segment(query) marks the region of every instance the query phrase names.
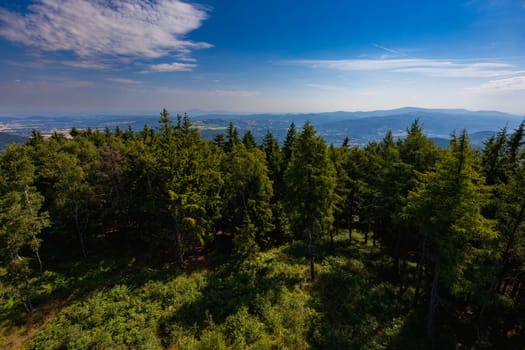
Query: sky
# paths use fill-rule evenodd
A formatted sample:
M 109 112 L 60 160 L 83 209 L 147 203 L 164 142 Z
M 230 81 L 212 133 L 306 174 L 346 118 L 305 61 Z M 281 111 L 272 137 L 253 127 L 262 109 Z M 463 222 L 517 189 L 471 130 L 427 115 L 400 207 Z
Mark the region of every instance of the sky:
M 306 0 L 203 0 L 199 2 L 172 0 L 0 0 L 0 113 L 25 114 L 104 113 L 112 114 L 153 113 L 165 108 L 173 113 L 196 109 L 211 111 L 291 113 L 309 112 L 375 110 L 412 106 L 430 108 L 463 108 L 473 110 L 497 110 L 525 116 L 525 0 L 353 1 L 349 0 L 314 1 Z

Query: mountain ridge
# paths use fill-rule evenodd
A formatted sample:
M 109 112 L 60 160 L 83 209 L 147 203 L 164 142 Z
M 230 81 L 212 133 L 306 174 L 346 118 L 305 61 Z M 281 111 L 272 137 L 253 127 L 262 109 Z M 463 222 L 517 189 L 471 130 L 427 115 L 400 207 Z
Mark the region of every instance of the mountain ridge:
M 404 137 L 407 129 L 414 120 L 418 119 L 428 137 L 439 139 L 448 139 L 451 133 L 466 129 L 470 134 L 484 132 L 488 135 L 504 128 L 515 129 L 524 119 L 517 115 L 496 111 L 472 111 L 465 109 L 432 109 L 417 107 L 403 107 L 398 109 L 367 111 L 340 111 L 312 113 L 259 113 L 243 114 L 217 113 L 190 115 L 193 125 L 200 129 L 204 137 L 211 139 L 218 133 L 224 133 L 230 122 L 242 133 L 250 130 L 259 141 L 267 131 L 271 131 L 279 140 L 283 139 L 292 121 L 299 127 L 308 120 L 329 143 L 340 144 L 347 135 L 353 144 L 360 145 L 381 139 L 390 129 L 396 137 Z M 27 137 L 34 129 L 48 135 L 54 131 L 68 132 L 71 127 L 102 129 L 108 127 L 112 129 L 118 126 L 122 129 L 130 127 L 136 131 L 142 129 L 145 124 L 156 128 L 158 124 L 158 115 L 113 115 L 93 114 L 82 116 L 75 114 L 71 116 L 46 116 L 41 114 L 33 116 L 0 116 L 0 127 L 3 132 Z M 178 113 L 172 111 L 172 118 Z

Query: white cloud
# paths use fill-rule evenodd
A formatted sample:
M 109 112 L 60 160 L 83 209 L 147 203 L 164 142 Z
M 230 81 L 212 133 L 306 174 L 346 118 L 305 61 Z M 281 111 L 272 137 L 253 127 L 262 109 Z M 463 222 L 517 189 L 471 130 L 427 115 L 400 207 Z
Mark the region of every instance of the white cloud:
M 509 64 L 493 62 L 467 62 L 455 60 L 421 59 L 411 58 L 409 59 L 360 59 L 338 60 L 302 60 L 288 61 L 285 63 L 308 66 L 314 68 L 318 68 L 331 69 L 345 71 L 385 71 L 411 73 L 415 73 L 433 76 L 454 77 L 482 78 L 507 76 L 520 74 L 525 71 L 515 70 L 513 66 Z
M 179 57 L 177 57 L 180 61 L 189 62 L 196 62 L 198 61 L 194 58 L 188 57 L 184 55 L 179 55 Z
M 440 67 L 413 67 L 393 70 L 397 72 L 418 73 L 431 76 L 441 77 L 486 78 L 490 78 L 497 77 L 514 75 L 523 73 L 525 71 L 502 69 L 486 69 L 486 67 L 476 67 L 473 65 L 466 65 L 462 66 Z
M 208 93 L 211 95 L 216 96 L 242 97 L 250 97 L 258 95 L 258 91 L 242 90 L 215 90 Z
M 150 67 L 151 71 L 158 72 L 167 72 L 186 71 L 190 71 L 194 69 L 198 65 L 190 63 L 185 63 L 173 62 L 175 63 L 165 64 L 161 64 L 151 65 Z
M 120 84 L 129 85 L 138 85 L 143 83 L 140 81 L 126 78 L 122 78 L 114 77 L 112 78 L 107 78 L 106 80 L 116 83 Z
M 187 57 L 192 50 L 211 47 L 208 43 L 189 41 L 183 36 L 200 27 L 203 21 L 208 17 L 205 8 L 177 0 L 40 0 L 30 6 L 28 14 L 18 14 L 0 8 L 0 35 L 8 40 L 47 51 L 70 51 L 83 58 L 126 56 L 151 59 L 158 58 L 174 53 Z
M 28 89 L 38 89 L 42 90 L 49 89 L 69 89 L 88 88 L 93 87 L 96 85 L 93 81 L 74 79 L 49 77 L 45 77 L 40 79 L 24 80 L 19 80 L 15 82 L 22 87 Z
M 468 91 L 473 92 L 495 92 L 518 91 L 525 90 L 525 76 L 517 76 L 515 77 L 507 78 L 505 79 L 491 80 L 477 87 L 465 89 Z
M 111 67 L 109 64 L 97 62 L 85 61 L 62 61 L 61 64 L 69 67 L 86 69 L 90 69 L 103 70 L 110 69 Z

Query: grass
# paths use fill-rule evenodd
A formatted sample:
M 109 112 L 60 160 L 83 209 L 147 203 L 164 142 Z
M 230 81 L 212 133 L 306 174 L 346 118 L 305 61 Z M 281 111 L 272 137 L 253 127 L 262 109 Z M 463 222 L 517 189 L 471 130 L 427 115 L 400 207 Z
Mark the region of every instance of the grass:
M 363 349 L 417 348 L 423 345 L 414 335 L 419 327 L 418 315 L 408 313 L 405 307 L 410 291 L 400 297 L 396 295 L 396 287 L 383 280 L 383 275 L 388 263 L 371 243 L 364 245 L 362 236 L 355 232 L 351 246 L 347 241 L 347 234 L 341 232 L 332 245 L 327 239 L 316 246 L 317 281 L 309 282 L 309 267 L 305 256 L 306 246 L 301 242 L 295 242 L 257 254 L 252 258 L 243 262 L 214 259 L 211 263 L 192 266 L 185 269 L 164 268 L 153 270 L 134 260 L 99 261 L 95 259 L 76 264 L 61 266 L 53 272 L 47 271 L 38 281 L 37 310 L 29 319 L 14 305 L 3 304 L 0 319 L 2 348 L 56 349 L 60 348 L 77 349 L 100 348 L 123 349 L 127 348 L 160 349 Z

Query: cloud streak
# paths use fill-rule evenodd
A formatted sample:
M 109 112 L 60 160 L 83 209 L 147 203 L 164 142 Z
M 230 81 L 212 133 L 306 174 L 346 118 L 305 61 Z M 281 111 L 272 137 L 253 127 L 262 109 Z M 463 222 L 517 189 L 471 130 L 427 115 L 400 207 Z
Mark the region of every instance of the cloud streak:
M 257 91 L 245 90 L 222 90 L 218 89 L 209 92 L 209 95 L 216 96 L 240 97 L 250 97 L 255 96 L 259 94 Z
M 431 76 L 446 77 L 483 78 L 499 77 L 515 75 L 523 73 L 525 71 L 516 70 L 515 67 L 509 64 L 493 62 L 467 62 L 454 60 L 421 59 L 413 58 L 408 59 L 360 59 L 338 60 L 297 60 L 287 61 L 288 64 L 301 65 L 319 69 L 330 69 L 344 71 L 386 71 L 404 73 L 414 73 Z
M 41 79 L 21 80 L 15 80 L 16 88 L 25 89 L 34 89 L 40 91 L 51 89 L 55 90 L 58 89 L 67 89 L 65 90 L 75 89 L 90 88 L 96 86 L 95 82 L 87 80 L 65 78 L 45 77 Z
M 207 9 L 178 0 L 46 0 L 38 0 L 28 8 L 28 14 L 14 13 L 0 7 L 0 35 L 10 41 L 46 51 L 61 51 L 72 52 L 81 58 L 91 60 L 101 57 L 129 57 L 145 59 L 154 59 L 173 54 L 186 58 L 193 50 L 212 47 L 209 43 L 187 40 L 185 35 L 201 26 L 207 15 Z M 84 61 L 77 67 L 98 68 Z
M 173 62 L 175 63 L 165 64 L 161 64 L 151 65 L 150 67 L 151 71 L 156 72 L 170 72 L 189 71 L 193 70 L 198 65 L 191 63 L 187 63 Z
M 406 56 L 406 54 L 405 54 L 400 51 L 383 46 L 376 43 L 373 43 L 372 45 L 377 48 L 395 55 L 400 56 Z
M 304 85 L 310 88 L 327 91 L 335 91 L 342 90 L 342 88 L 338 86 L 325 84 L 312 83 L 308 83 Z
M 139 85 L 143 83 L 140 81 L 126 78 L 112 77 L 111 78 L 107 78 L 106 80 L 114 83 L 126 85 Z
M 477 87 L 472 88 L 468 88 L 467 91 L 476 92 L 500 92 L 517 91 L 521 91 L 525 90 L 525 75 L 521 76 L 517 76 L 509 78 L 503 79 L 491 80 Z
M 62 61 L 61 64 L 68 67 L 85 69 L 106 70 L 110 69 L 112 67 L 108 64 L 99 62 L 83 61 Z

